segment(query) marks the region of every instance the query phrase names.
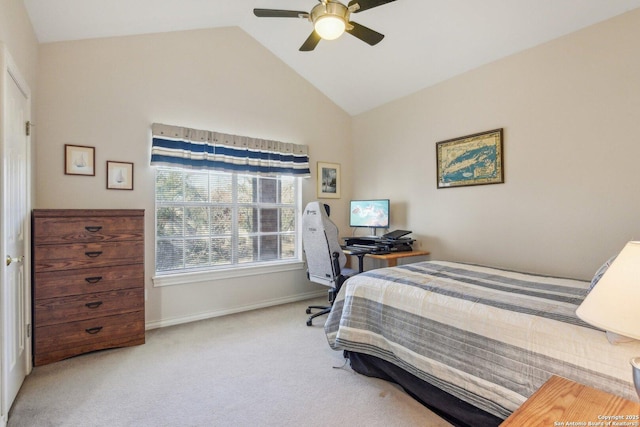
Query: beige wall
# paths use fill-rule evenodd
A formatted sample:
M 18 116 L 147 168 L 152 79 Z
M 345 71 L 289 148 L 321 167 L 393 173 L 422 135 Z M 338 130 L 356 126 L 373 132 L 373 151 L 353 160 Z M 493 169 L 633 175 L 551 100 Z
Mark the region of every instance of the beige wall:
M 36 79 L 38 55 L 38 43 L 22 0 L 0 0 L 0 42 L 3 42 L 10 53 L 17 66 L 30 87 L 33 96 L 36 89 Z
M 467 73 L 354 118 L 354 197 L 391 197 L 393 227 L 412 229 L 424 249 L 432 250 L 433 259 L 459 260 L 508 268 L 589 279 L 602 262 L 621 249 L 627 240 L 640 239 L 638 163 L 640 159 L 640 14 L 640 9 Z M 505 129 L 505 184 L 436 190 L 435 142 L 501 127 Z
M 19 0 L 0 0 L 0 41 L 11 56 L 21 75 L 29 87 L 31 98 L 31 109 L 30 118 L 32 123 L 37 123 L 36 109 L 37 95 L 37 88 L 36 81 L 38 58 L 38 43 L 23 2 Z M 37 132 L 34 128 L 31 139 L 31 165 L 35 165 L 37 146 Z M 31 167 L 31 183 L 35 182 L 35 168 Z M 35 204 L 35 191 L 32 191 L 31 198 Z
M 146 210 L 146 227 L 147 323 L 153 325 L 252 307 L 306 295 L 327 289 L 307 282 L 303 270 L 205 283 L 154 288 L 151 281 L 154 271 L 154 173 L 150 165 L 150 125 L 155 122 L 309 145 L 313 172 L 317 160 L 351 164 L 351 118 L 323 95 L 240 29 L 228 28 L 45 44 L 40 48 L 38 116 L 39 150 L 38 155 L 37 208 L 141 208 Z M 65 176 L 63 169 L 63 144 L 96 146 L 96 177 Z M 135 191 L 106 190 L 106 160 L 135 162 Z M 342 200 L 329 202 L 335 207 L 337 221 L 346 222 L 346 208 L 340 208 L 350 196 L 350 187 L 344 185 Z M 303 182 L 303 199 L 305 203 L 315 198 L 315 177 Z M 345 182 L 350 182 L 349 168 L 345 168 Z

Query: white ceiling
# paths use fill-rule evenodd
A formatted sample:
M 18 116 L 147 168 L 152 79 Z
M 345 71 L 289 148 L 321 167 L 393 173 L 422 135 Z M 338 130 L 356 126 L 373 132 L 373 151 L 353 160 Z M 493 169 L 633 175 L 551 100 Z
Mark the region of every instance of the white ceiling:
M 321 41 L 314 52 L 299 52 L 298 49 L 312 31 L 312 24 L 306 20 L 294 18 L 256 18 L 252 12 L 253 8 L 279 9 L 309 11 L 318 0 L 24 0 L 38 39 L 42 43 L 70 40 L 229 26 L 239 26 L 351 115 L 355 115 L 437 83 L 479 66 L 607 19 L 640 6 L 640 0 L 400 0 L 372 9 L 350 15 L 352 20 L 386 35 L 382 42 L 372 47 L 347 34 L 335 41 Z

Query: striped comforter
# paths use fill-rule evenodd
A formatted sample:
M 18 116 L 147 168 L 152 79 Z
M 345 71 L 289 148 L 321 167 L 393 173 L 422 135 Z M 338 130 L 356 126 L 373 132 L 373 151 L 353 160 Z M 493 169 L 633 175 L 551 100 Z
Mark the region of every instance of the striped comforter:
M 603 331 L 593 328 L 576 317 L 575 310 L 586 294 L 589 282 L 525 274 L 466 264 L 431 261 L 369 271 L 350 278 L 341 289 L 325 325 L 325 330 L 330 346 L 336 350 L 348 350 L 376 356 L 394 364 L 487 412 L 505 418 L 518 407 L 553 374 L 562 376 L 632 400 L 638 400 L 632 382 L 629 358 L 640 355 L 640 342 L 613 345 L 608 342 Z

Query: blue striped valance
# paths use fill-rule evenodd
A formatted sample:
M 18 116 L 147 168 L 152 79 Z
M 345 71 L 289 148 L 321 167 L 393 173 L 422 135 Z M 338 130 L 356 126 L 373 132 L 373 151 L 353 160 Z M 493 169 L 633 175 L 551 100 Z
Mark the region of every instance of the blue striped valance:
M 249 172 L 269 176 L 290 175 L 302 177 L 310 177 L 308 150 L 307 146 L 219 133 L 211 131 L 199 130 L 160 124 L 152 124 L 152 142 L 151 165 L 189 168 L 194 169 L 205 169 L 222 170 L 232 172 Z

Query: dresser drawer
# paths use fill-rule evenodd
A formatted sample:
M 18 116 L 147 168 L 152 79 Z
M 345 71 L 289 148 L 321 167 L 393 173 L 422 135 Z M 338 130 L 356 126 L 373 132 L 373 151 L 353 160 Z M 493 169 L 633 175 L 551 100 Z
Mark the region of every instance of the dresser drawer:
M 102 242 L 137 240 L 143 240 L 144 217 L 106 217 L 96 216 L 94 217 L 71 217 L 67 218 L 51 217 L 34 217 L 33 225 L 34 231 L 34 245 L 51 244 Z
M 44 299 L 89 293 L 131 288 L 141 288 L 144 280 L 144 264 L 139 264 L 130 265 L 59 271 L 36 273 L 34 277 L 37 284 L 34 288 L 34 301 Z
M 40 327 L 61 323 L 70 322 L 114 315 L 137 311 L 141 311 L 144 307 L 144 289 L 126 289 L 117 291 L 95 293 L 40 300 L 34 304 L 34 315 L 36 324 Z
M 145 344 L 145 337 L 144 332 L 134 335 L 128 335 L 117 337 L 113 337 L 111 340 L 88 343 L 73 347 L 61 347 L 45 353 L 34 353 L 33 362 L 35 366 L 40 366 L 58 361 L 75 356 L 81 355 L 85 353 L 101 350 L 139 345 Z
M 36 328 L 34 335 L 35 354 L 54 352 L 70 348 L 81 347 L 92 350 L 97 349 L 115 342 L 144 337 L 144 312 L 134 312 L 125 314 L 46 326 Z M 90 346 L 98 346 L 93 348 Z
M 36 247 L 34 253 L 34 269 L 35 273 L 50 271 L 109 266 L 144 263 L 144 241 L 132 241 L 130 242 L 92 243 L 82 244 L 44 245 Z

